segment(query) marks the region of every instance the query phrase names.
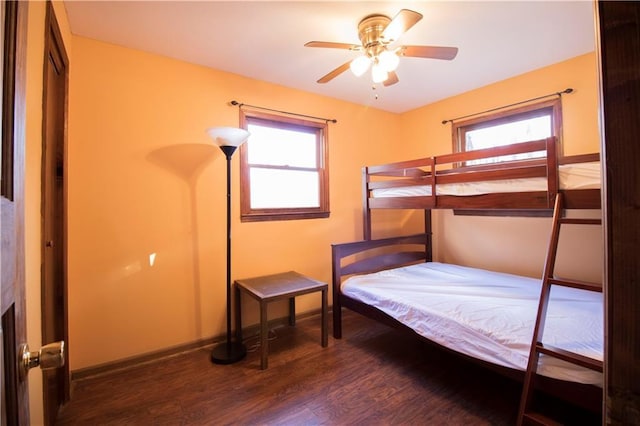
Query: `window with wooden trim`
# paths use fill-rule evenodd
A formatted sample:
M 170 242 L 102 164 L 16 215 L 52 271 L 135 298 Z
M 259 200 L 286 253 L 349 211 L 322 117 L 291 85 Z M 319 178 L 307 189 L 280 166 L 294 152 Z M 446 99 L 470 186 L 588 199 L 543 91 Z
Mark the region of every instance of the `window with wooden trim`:
M 251 135 L 246 143 L 240 147 L 241 193 L 241 221 L 253 221 L 304 219 L 329 217 L 329 202 L 327 138 L 327 123 L 301 119 L 280 115 L 241 110 L 241 126 L 249 131 Z
M 553 136 L 557 137 L 559 149 L 561 149 L 561 139 L 562 119 L 560 98 L 528 105 L 524 107 L 483 116 L 469 120 L 453 123 L 453 144 L 455 152 L 461 152 L 507 145 L 534 140 L 542 139 Z M 528 158 L 541 157 L 545 155 L 544 150 L 537 153 L 530 153 L 519 156 L 503 156 L 490 159 L 467 162 L 467 165 L 495 162 L 509 161 Z
M 542 139 L 553 136 L 557 137 L 557 147 L 560 154 L 562 150 L 562 122 L 561 99 L 559 98 L 530 104 L 520 108 L 504 111 L 467 120 L 453 123 L 452 131 L 453 137 L 453 148 L 455 152 L 461 152 L 507 145 Z M 496 210 L 454 209 L 454 215 L 527 217 L 551 216 L 551 210 Z M 545 151 L 526 154 L 496 157 L 477 161 L 468 161 L 464 165 L 484 164 L 545 156 Z

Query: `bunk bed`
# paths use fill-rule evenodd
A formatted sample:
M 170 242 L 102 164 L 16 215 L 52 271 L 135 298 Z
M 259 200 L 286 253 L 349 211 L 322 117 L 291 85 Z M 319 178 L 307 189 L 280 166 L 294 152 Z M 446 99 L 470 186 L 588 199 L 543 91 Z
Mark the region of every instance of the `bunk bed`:
M 528 362 L 541 289 L 541 280 L 432 261 L 430 213 L 431 209 L 553 209 L 559 193 L 564 200 L 564 209 L 600 209 L 599 155 L 595 154 L 564 157 L 558 155 L 555 137 L 509 146 L 433 157 L 363 168 L 364 240 L 332 245 L 333 331 L 335 338 L 342 338 L 342 308 L 347 308 L 396 328 L 404 330 L 445 350 L 518 380 L 523 380 Z M 574 349 L 587 357 L 603 359 L 603 295 L 572 288 L 560 288 L 552 294 L 549 315 L 560 318 L 559 324 L 551 327 L 545 338 L 557 344 L 576 344 Z M 602 402 L 602 374 L 550 357 L 541 356 L 536 373 L 536 388 L 592 410 L 600 410 Z M 415 235 L 376 239 L 371 238 L 371 211 L 378 208 L 425 210 L 425 232 Z M 530 157 L 533 152 L 537 157 L 505 162 L 493 162 L 495 158 L 507 155 Z M 571 315 L 561 314 L 563 309 L 571 309 Z M 577 335 L 575 330 L 582 330 L 584 335 Z M 466 165 L 473 161 L 481 164 Z

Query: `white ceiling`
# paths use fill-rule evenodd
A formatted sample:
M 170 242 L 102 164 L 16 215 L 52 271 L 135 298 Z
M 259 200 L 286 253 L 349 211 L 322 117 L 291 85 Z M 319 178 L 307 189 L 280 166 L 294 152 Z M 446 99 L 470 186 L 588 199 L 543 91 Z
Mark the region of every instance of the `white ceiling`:
M 65 5 L 73 34 L 145 51 L 293 88 L 399 113 L 516 75 L 592 51 L 595 47 L 593 2 L 589 1 L 471 1 L 337 2 L 315 1 L 86 1 L 66 0 Z M 303 47 L 306 42 L 316 40 L 359 44 L 356 25 L 366 14 L 379 13 L 393 17 L 402 7 L 419 12 L 425 17 L 399 39 L 398 44 L 452 46 L 459 47 L 458 56 L 452 61 L 403 57 L 397 71 L 401 82 L 389 87 L 378 86 L 374 91 L 368 74 L 359 78 L 347 71 L 327 84 L 315 83 L 318 78 L 357 55 L 347 50 Z M 252 103 L 244 98 L 238 101 Z

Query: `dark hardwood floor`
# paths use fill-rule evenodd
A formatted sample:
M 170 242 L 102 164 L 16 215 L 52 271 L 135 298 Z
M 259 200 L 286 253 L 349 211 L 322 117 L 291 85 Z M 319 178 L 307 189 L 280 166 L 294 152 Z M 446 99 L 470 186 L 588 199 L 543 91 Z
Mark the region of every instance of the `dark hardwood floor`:
M 327 349 L 320 346 L 319 319 L 314 317 L 298 321 L 296 327 L 279 327 L 274 330 L 274 338 L 270 342 L 269 366 L 267 370 L 259 370 L 260 359 L 257 351 L 251 351 L 245 360 L 231 365 L 215 365 L 209 362 L 209 349 L 199 349 L 163 360 L 73 382 L 71 402 L 62 409 L 57 425 L 222 425 L 227 424 L 268 425 L 511 425 L 515 423 L 521 388 L 519 384 L 443 352 L 352 312 L 345 312 L 343 339 L 337 340 L 330 337 Z M 600 424 L 597 415 L 564 413 L 577 424 Z M 256 336 L 247 340 L 248 347 L 255 349 Z

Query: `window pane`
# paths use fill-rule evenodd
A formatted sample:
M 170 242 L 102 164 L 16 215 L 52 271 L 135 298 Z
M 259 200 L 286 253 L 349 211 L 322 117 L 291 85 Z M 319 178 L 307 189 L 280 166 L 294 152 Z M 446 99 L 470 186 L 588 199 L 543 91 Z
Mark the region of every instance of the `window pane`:
M 521 142 L 542 139 L 552 136 L 552 123 L 550 115 L 546 115 L 488 127 L 472 130 L 466 132 L 465 146 L 467 151 L 508 145 Z M 492 162 L 516 160 L 521 159 L 540 157 L 545 155 L 544 150 L 534 153 L 505 156 L 484 160 L 468 161 L 467 164 L 484 164 Z
M 252 167 L 250 171 L 251 190 L 250 195 L 251 209 L 284 208 L 316 208 L 320 206 L 319 187 L 319 173 L 315 171 L 300 171 L 267 169 Z
M 507 145 L 515 143 L 546 138 L 552 135 L 551 121 L 551 117 L 547 115 L 489 127 L 468 131 L 466 133 L 466 150 L 474 150 Z
M 255 164 L 281 166 L 304 167 L 313 168 L 317 168 L 316 151 L 316 137 L 315 133 L 309 133 L 298 131 L 267 127 L 254 124 L 248 124 L 248 130 L 251 134 L 248 143 L 248 164 Z

